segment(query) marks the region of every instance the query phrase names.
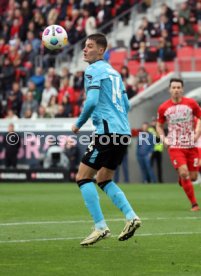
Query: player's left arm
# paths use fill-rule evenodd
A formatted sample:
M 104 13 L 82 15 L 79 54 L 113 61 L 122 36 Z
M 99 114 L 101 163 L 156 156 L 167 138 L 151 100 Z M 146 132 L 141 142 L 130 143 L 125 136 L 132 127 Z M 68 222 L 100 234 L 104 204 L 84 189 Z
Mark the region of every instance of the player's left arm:
M 201 134 L 201 109 L 197 102 L 194 99 L 193 102 L 194 103 L 193 110 L 193 114 L 196 118 L 197 116 L 197 122 L 195 130 L 194 142 L 195 141 L 196 143 L 199 138 Z
M 128 112 L 130 108 L 130 104 L 128 98 L 127 93 L 125 90 L 123 93 L 123 99 L 125 107 L 126 112 L 128 113 Z
M 125 86 L 122 80 L 121 78 L 120 87 L 122 95 L 125 108 L 126 112 L 127 114 L 130 108 L 130 105 L 127 94 Z
M 195 130 L 195 139 L 194 137 L 195 142 L 197 142 L 201 134 L 201 119 L 200 117 L 197 121 L 196 127 Z
M 87 97 L 85 102 L 84 105 L 83 109 L 78 119 L 75 124 L 75 125 L 72 126 L 72 131 L 75 133 L 77 133 L 79 130 L 89 118 L 99 101 L 99 97 L 100 93 L 99 89 L 90 89 L 87 94 Z

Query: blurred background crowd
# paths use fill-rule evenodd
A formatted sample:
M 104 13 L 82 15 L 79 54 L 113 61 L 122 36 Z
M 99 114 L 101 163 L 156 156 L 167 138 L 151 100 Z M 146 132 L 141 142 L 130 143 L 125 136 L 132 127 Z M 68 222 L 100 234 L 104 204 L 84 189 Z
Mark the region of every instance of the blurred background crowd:
M 122 74 L 127 90 L 129 99 L 142 91 L 147 87 L 165 75 L 173 69 L 173 60 L 178 54 L 178 48 L 195 47 L 201 47 L 201 2 L 190 0 L 179 5 L 177 9 L 173 10 L 164 3 L 160 5 L 160 14 L 152 23 L 146 16 L 146 10 L 152 1 L 118 0 L 103 0 L 97 1 L 85 0 L 81 1 L 75 0 L 1 0 L 0 13 L 0 118 L 21 118 L 74 117 L 78 116 L 81 110 L 84 98 L 84 73 L 81 69 L 73 73 L 65 66 L 57 70 L 49 58 L 50 52 L 44 48 L 41 42 L 41 35 L 47 25 L 56 24 L 62 25 L 67 31 L 69 38 L 69 45 L 73 45 L 78 41 L 95 32 L 106 23 L 138 4 L 138 11 L 144 15 L 141 19 L 139 26 L 130 38 L 130 55 L 118 64 L 114 63 L 114 67 Z M 109 45 L 104 58 L 112 64 L 112 56 L 119 48 L 115 46 Z M 35 61 L 38 55 L 43 57 L 42 64 L 38 65 Z M 125 16 L 123 24 L 128 24 L 129 17 Z M 110 26 L 101 30 L 106 33 L 110 31 Z

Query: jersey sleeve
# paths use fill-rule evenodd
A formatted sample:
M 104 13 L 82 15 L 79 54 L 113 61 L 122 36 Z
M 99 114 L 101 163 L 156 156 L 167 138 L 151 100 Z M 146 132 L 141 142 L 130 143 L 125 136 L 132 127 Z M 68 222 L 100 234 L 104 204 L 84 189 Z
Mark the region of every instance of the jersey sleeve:
M 128 113 L 130 106 L 128 98 L 126 89 L 124 84 L 123 81 L 120 81 L 120 87 L 124 103 L 126 112 Z
M 193 115 L 198 118 L 201 119 L 201 109 L 199 105 L 196 101 L 193 100 Z
M 101 81 L 101 77 L 100 75 L 102 74 L 98 74 L 98 72 L 95 68 L 91 69 L 93 68 L 86 70 L 85 74 L 85 78 L 87 85 L 87 90 L 86 92 L 92 89 L 94 90 L 95 89 L 100 89 Z
M 157 122 L 162 123 L 160 124 L 164 124 L 166 120 L 166 119 L 164 115 L 164 108 L 161 106 L 159 106 L 157 114 Z

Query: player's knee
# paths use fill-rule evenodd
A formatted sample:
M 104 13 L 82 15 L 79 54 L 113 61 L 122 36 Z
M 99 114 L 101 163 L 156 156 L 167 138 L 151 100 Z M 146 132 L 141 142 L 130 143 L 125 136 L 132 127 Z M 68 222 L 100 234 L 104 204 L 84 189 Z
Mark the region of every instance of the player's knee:
M 78 180 L 76 180 L 78 186 L 80 187 L 85 184 L 93 182 L 95 182 L 95 180 L 93 179 L 84 178 L 86 179 L 79 179 L 78 177 Z
M 188 179 L 189 178 L 189 174 L 188 171 L 184 171 L 180 172 L 180 177 L 184 179 Z
M 191 181 L 196 181 L 197 180 L 197 176 L 195 177 L 194 175 L 192 178 L 191 176 Z
M 81 175 L 78 173 L 77 172 L 75 179 L 77 183 L 82 179 Z
M 100 181 L 97 179 L 96 178 L 97 184 L 99 187 L 99 189 L 100 187 L 103 191 L 104 189 L 108 183 L 110 183 L 112 180 L 111 179 L 103 181 Z
M 198 176 L 198 174 L 191 174 L 190 177 L 191 181 L 196 181 Z

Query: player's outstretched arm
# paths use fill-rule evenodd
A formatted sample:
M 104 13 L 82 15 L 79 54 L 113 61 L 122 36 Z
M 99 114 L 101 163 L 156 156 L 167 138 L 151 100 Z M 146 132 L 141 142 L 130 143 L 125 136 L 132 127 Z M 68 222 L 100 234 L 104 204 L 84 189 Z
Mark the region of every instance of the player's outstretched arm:
M 86 100 L 84 104 L 83 109 L 76 123 L 72 126 L 72 130 L 74 133 L 78 133 L 79 130 L 86 121 L 88 120 L 92 113 L 98 103 L 99 99 L 99 94 L 100 94 L 98 89 L 92 89 L 88 91 Z
M 197 122 L 195 132 L 195 138 L 194 139 L 196 143 L 199 138 L 201 134 L 201 119 L 198 119 Z
M 169 146 L 168 141 L 165 135 L 164 129 L 164 125 L 158 122 L 157 121 L 156 128 L 157 134 L 158 134 L 162 143 L 164 143 L 165 146 Z
M 130 105 L 127 94 L 125 91 L 123 94 L 123 98 L 126 111 L 128 114 L 129 108 L 130 110 Z

